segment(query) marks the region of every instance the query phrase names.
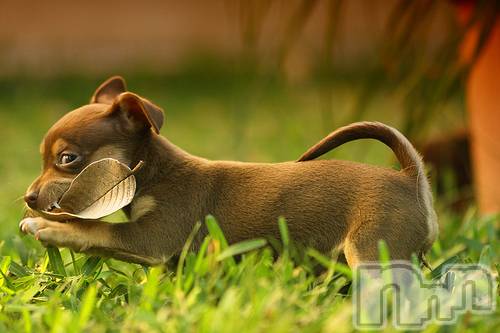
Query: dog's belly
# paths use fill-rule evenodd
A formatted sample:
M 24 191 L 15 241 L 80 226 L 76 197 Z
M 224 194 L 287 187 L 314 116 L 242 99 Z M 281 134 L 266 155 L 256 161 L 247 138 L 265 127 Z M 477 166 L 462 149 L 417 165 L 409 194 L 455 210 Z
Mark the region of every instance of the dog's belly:
M 297 241 L 326 252 L 340 245 L 352 226 L 368 223 L 398 223 L 398 221 L 384 221 L 388 219 L 395 219 L 406 214 L 413 214 L 416 200 L 413 186 L 406 175 L 393 170 L 356 163 L 340 161 L 311 161 L 311 162 L 268 164 L 227 163 L 222 174 L 217 177 L 216 190 L 211 213 L 216 217 L 230 242 L 235 242 L 250 238 L 271 236 L 279 239 L 278 217 L 285 217 L 292 237 Z

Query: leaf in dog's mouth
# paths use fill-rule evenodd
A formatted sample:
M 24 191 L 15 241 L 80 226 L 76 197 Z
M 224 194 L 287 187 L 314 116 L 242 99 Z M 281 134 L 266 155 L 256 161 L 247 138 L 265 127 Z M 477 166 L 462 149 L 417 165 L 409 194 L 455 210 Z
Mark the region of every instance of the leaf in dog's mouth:
M 59 201 L 52 204 L 50 211 L 44 210 L 38 212 L 44 217 L 51 220 L 84 219 L 97 219 L 111 214 L 129 204 L 132 200 L 135 194 L 136 186 L 136 182 L 134 174 L 142 167 L 143 163 L 141 160 L 132 170 L 124 164 L 112 158 L 105 158 L 92 163 L 83 169 L 73 180 L 69 188 L 62 196 Z

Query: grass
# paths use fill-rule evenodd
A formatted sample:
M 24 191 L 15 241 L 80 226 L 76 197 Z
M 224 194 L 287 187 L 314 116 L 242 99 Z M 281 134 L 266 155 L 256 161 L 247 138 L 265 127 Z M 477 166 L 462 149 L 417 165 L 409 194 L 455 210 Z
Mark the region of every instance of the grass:
M 108 332 L 122 331 L 145 332 L 155 331 L 208 332 L 352 332 L 352 303 L 346 285 L 351 279 L 350 269 L 308 248 L 299 256 L 289 237 L 285 221 L 278 221 L 282 236 L 279 245 L 281 255 L 276 259 L 270 246 L 262 238 L 229 246 L 213 218 L 206 219 L 209 234 L 198 252 L 189 251 L 189 240 L 177 263 L 152 268 L 73 253 L 67 250 L 45 249 L 32 238 L 19 236 L 17 225 L 22 215 L 22 202 L 18 199 L 39 171 L 38 144 L 45 131 L 61 114 L 86 102 L 97 83 L 93 78 L 69 77 L 46 82 L 19 78 L 0 81 L 0 121 L 2 125 L 0 157 L 0 332 Z M 201 82 L 185 76 L 163 77 L 132 77 L 129 81 L 130 88 L 158 103 L 166 110 L 166 124 L 162 132 L 174 142 L 189 151 L 206 157 L 264 161 L 293 160 L 324 135 L 326 126 L 322 123 L 316 86 L 310 85 L 288 86 L 271 79 L 265 80 L 264 89 L 255 89 L 256 84 L 244 77 L 234 78 L 207 76 Z M 465 214 L 459 215 L 445 209 L 439 200 L 436 204 L 440 220 L 440 237 L 426 258 L 435 271 L 425 271 L 427 278 L 438 278 L 445 262 L 485 263 L 499 276 L 498 217 L 478 217 L 473 206 Z M 393 155 L 380 144 L 363 142 L 343 147 L 330 156 L 390 166 Z M 500 326 L 500 313 L 487 315 L 464 314 L 453 326 L 430 325 L 427 332 L 492 332 Z M 397 125 L 401 118 L 397 111 L 397 96 L 383 95 L 374 101 L 366 117 Z M 336 103 L 331 129 L 348 121 L 349 108 L 354 98 L 348 86 L 340 83 L 333 89 Z

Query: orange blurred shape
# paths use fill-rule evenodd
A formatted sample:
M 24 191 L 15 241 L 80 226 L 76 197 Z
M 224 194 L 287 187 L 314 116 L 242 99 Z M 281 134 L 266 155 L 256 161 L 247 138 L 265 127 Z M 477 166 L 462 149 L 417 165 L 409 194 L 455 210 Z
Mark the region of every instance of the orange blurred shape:
M 466 87 L 467 105 L 469 117 L 475 183 L 476 193 L 480 210 L 484 214 L 500 212 L 500 19 L 496 23 L 479 57 L 471 70 Z M 462 60 L 466 61 L 470 60 L 478 40 L 479 31 L 473 27 L 466 37 L 461 49 Z M 461 22 L 465 23 L 470 16 L 471 11 L 470 2 L 466 2 L 458 7 L 457 15 Z

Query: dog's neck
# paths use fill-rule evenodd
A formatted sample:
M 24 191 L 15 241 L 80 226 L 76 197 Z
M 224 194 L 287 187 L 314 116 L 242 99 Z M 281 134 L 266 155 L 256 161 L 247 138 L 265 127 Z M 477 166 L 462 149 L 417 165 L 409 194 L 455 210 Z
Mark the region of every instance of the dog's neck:
M 155 134 L 151 132 L 144 137 L 143 141 L 137 148 L 131 159 L 131 167 L 133 168 L 139 161 L 143 161 L 145 165 L 142 169 L 137 172 L 136 177 L 138 189 L 145 187 L 167 177 L 175 177 L 176 173 L 196 172 L 197 168 L 206 162 L 206 160 L 190 154 L 176 146 L 163 136 Z

